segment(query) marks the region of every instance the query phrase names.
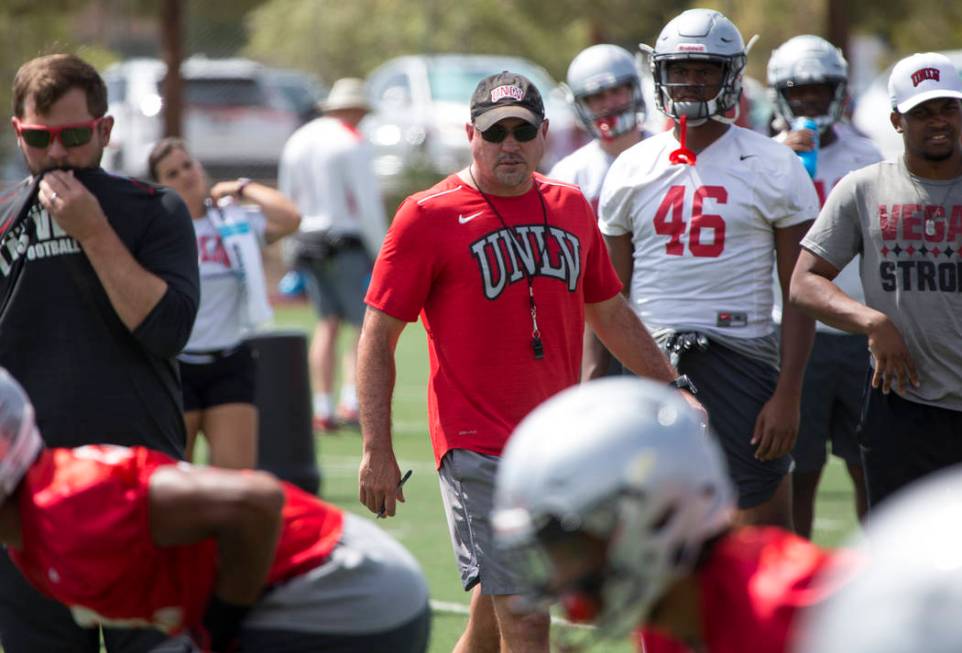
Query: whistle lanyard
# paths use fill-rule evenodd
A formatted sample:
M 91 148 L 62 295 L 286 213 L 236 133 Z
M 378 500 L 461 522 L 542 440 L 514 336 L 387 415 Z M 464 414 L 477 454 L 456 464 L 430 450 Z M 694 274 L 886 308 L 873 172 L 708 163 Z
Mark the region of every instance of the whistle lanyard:
M 537 308 L 533 284 L 533 275 L 522 262 L 520 267 L 527 281 L 530 313 L 532 324 L 531 346 L 535 360 L 540 360 L 544 358 L 544 347 L 537 321 Z M 468 171 L 474 185 L 488 206 L 498 219 L 516 247 L 521 251 L 523 247 L 518 239 L 522 237 L 517 233 L 516 228 L 509 227 L 506 222 L 489 197 L 481 189 L 469 166 Z M 542 194 L 538 186 L 537 181 L 533 179 L 532 182 L 541 205 L 544 228 L 545 248 L 544 255 L 547 255 L 548 222 L 546 205 Z M 535 250 L 533 261 L 539 260 L 542 254 L 538 249 L 537 243 L 532 243 Z

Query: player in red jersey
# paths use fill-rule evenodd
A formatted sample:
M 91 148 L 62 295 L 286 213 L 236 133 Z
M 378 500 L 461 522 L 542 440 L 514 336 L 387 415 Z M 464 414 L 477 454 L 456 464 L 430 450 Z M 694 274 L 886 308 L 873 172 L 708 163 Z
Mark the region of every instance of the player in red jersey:
M 777 527 L 734 527 L 732 521 L 735 508 L 734 493 L 719 446 L 685 402 L 663 385 L 640 379 L 609 378 L 569 389 L 542 404 L 521 423 L 508 442 L 497 478 L 493 523 L 498 541 L 510 552 L 527 584 L 528 608 L 540 608 L 559 601 L 571 620 L 596 624 L 594 631 L 578 631 L 573 637 L 619 637 L 638 627 L 648 653 L 706 652 L 711 653 L 782 653 L 790 649 L 797 613 L 831 594 L 832 587 L 815 579 L 834 556 L 807 541 Z
M 146 448 L 94 445 L 71 449 L 44 449 L 31 404 L 19 384 L 0 367 L 0 538 L 20 572 L 41 592 L 65 605 L 80 626 L 151 627 L 190 640 L 205 651 L 291 651 L 421 652 L 426 650 L 430 617 L 426 585 L 414 559 L 399 544 L 365 520 L 351 516 L 266 473 L 195 467 Z

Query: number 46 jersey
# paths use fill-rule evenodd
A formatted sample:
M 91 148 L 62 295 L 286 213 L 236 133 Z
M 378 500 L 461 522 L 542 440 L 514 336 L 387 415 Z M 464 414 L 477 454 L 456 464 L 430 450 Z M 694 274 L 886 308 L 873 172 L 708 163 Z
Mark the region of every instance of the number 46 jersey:
M 616 159 L 604 181 L 599 210 L 599 229 L 607 236 L 631 236 L 634 251 L 630 291 L 631 305 L 650 330 L 660 327 L 691 328 L 737 338 L 756 338 L 773 332 L 771 316 L 773 298 L 771 281 L 775 255 L 773 231 L 813 220 L 818 215 L 819 201 L 813 185 L 797 156 L 787 147 L 750 130 L 732 125 L 723 135 L 697 155 L 696 165 L 672 164 L 668 155 L 680 146 L 670 130 L 633 146 Z

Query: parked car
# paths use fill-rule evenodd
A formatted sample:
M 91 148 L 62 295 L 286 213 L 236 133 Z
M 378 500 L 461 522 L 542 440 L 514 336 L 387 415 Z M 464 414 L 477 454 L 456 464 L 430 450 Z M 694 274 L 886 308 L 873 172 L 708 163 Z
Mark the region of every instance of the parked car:
M 313 75 L 299 71 L 286 69 L 269 68 L 264 71 L 263 78 L 267 85 L 281 94 L 286 101 L 295 111 L 301 124 L 308 122 L 321 114 L 317 104 L 328 96 L 329 88 Z
M 286 70 L 282 75 L 248 59 L 211 59 L 196 55 L 184 61 L 181 67 L 184 94 L 183 133 L 194 155 L 203 162 L 213 176 L 239 175 L 273 177 L 280 154 L 287 137 L 300 125 L 302 110 L 281 87 L 291 81 Z M 166 65 L 158 59 L 139 58 L 115 64 L 103 73 L 108 89 L 109 113 L 115 117 L 116 123 L 110 145 L 105 152 L 104 167 L 134 176 L 145 176 L 147 172 L 146 160 L 150 150 L 163 134 L 161 86 L 166 72 Z
M 375 171 L 387 189 L 397 189 L 404 172 L 412 168 L 425 169 L 437 175 L 449 174 L 466 165 L 471 158 L 464 127 L 470 120 L 470 98 L 478 82 L 486 76 L 507 70 L 529 77 L 543 95 L 547 117 L 550 121 L 548 144 L 541 168 L 546 170 L 556 161 L 586 141 L 587 137 L 576 125 L 576 120 L 557 84 L 544 69 L 523 58 L 505 56 L 445 54 L 404 56 L 387 61 L 368 76 L 366 86 L 373 109 L 360 126 L 375 147 Z
M 886 159 L 892 159 L 903 154 L 903 143 L 902 136 L 894 130 L 890 122 L 891 102 L 888 90 L 888 80 L 894 64 L 878 75 L 857 99 L 853 116 L 853 124 L 875 142 Z M 962 50 L 942 51 L 951 61 L 962 74 Z

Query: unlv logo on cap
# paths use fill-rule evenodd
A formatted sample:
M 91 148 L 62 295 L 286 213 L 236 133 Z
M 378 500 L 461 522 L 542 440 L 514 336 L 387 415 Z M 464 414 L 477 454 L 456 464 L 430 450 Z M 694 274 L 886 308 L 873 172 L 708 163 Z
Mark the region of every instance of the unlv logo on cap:
M 935 68 L 928 67 L 920 69 L 912 74 L 911 77 L 914 87 L 916 87 L 925 80 L 932 80 L 938 82 L 940 79 L 940 71 Z
M 491 100 L 492 103 L 496 103 L 500 100 L 507 97 L 515 100 L 516 101 L 521 101 L 524 97 L 524 90 L 517 86 L 513 85 L 503 85 L 493 89 L 490 94 Z

